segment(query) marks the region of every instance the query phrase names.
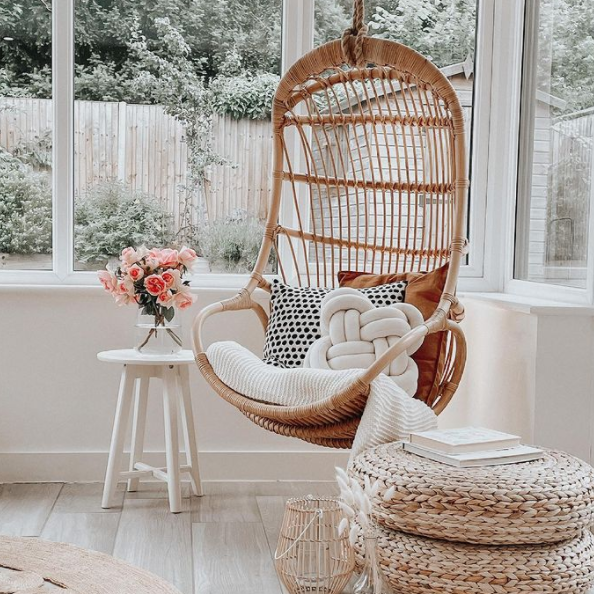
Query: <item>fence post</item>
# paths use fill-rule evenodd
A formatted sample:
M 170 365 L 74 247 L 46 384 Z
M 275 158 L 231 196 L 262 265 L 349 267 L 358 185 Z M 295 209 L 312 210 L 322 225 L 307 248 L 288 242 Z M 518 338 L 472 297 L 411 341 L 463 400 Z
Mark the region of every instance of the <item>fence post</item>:
M 117 177 L 120 181 L 126 182 L 126 153 L 127 119 L 127 104 L 124 102 L 118 102 L 118 138 L 117 142 L 118 150 Z

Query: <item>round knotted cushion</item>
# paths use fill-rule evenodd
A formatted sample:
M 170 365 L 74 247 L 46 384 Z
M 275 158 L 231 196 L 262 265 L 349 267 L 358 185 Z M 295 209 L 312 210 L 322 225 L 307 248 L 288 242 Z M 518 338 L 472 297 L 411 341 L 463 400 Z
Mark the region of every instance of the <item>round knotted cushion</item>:
M 594 581 L 594 539 L 588 529 L 576 538 L 560 543 L 544 545 L 493 546 L 456 543 L 406 534 L 381 527 L 379 531 L 377 553 L 381 568 L 396 592 L 413 594 L 587 594 Z M 360 530 L 355 549 L 357 566 L 361 567 L 363 563 L 363 539 Z
M 456 468 L 406 452 L 397 444 L 386 444 L 365 451 L 354 460 L 350 471 L 363 485 L 366 475 L 372 482 L 379 478 L 383 484 L 373 503 L 375 516 L 380 523 L 390 528 L 413 534 L 466 543 L 501 544 L 552 543 L 574 538 L 593 523 L 594 481 L 594 469 L 589 465 L 567 454 L 548 450 L 542 459 L 530 462 L 478 468 Z M 392 485 L 396 490 L 390 501 L 384 501 L 383 496 Z
M 358 368 L 367 368 L 411 330 L 424 322 L 422 315 L 417 308 L 409 304 L 396 304 L 384 307 L 375 307 L 365 295 L 355 289 L 343 288 L 331 292 L 322 300 L 320 319 L 320 338 L 312 344 L 308 352 L 304 365 L 311 368 L 340 370 Z M 390 377 L 412 397 L 417 390 L 418 368 L 411 356 L 422 344 L 422 337 L 417 343 L 396 357 L 383 372 Z

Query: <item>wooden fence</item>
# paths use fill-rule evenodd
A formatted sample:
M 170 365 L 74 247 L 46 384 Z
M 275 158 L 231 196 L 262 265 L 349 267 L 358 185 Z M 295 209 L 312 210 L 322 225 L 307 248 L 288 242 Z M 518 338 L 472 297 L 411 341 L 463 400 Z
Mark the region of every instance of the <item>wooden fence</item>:
M 103 182 L 121 180 L 134 190 L 140 190 L 158 198 L 178 221 L 186 194 L 185 187 L 187 176 L 187 147 L 184 128 L 176 119 L 166 113 L 161 106 L 105 102 L 76 101 L 74 107 L 75 197 L 83 197 L 89 189 Z M 225 218 L 244 211 L 261 219 L 265 219 L 271 190 L 270 178 L 272 145 L 272 129 L 269 121 L 235 120 L 227 116 L 215 116 L 213 122 L 213 149 L 228 162 L 210 169 L 205 190 L 207 216 L 212 220 Z M 52 132 L 52 101 L 43 99 L 1 98 L 0 103 L 0 146 L 10 151 L 23 146 L 32 146 Z

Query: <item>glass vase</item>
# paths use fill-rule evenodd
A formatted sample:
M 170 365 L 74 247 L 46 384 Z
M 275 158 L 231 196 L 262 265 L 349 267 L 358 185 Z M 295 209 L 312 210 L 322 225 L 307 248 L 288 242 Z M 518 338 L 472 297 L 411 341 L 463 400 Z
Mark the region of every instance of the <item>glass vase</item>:
M 143 354 L 150 355 L 163 355 L 174 354 L 182 350 L 181 331 L 181 323 L 178 317 L 174 316 L 170 321 L 166 320 L 163 316 L 146 315 L 139 312 L 135 328 L 135 350 Z
M 393 590 L 385 577 L 378 560 L 377 554 L 378 540 L 376 535 L 371 531 L 364 536 L 364 566 L 362 572 L 353 587 L 353 594 L 393 594 Z

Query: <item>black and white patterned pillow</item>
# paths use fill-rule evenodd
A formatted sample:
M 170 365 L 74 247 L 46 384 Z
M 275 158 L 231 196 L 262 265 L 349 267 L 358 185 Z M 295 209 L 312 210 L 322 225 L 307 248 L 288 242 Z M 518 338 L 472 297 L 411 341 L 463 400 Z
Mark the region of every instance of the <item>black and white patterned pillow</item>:
M 330 289 L 306 287 L 295 287 L 286 285 L 275 278 L 271 287 L 270 316 L 264 346 L 264 361 L 275 366 L 288 368 L 301 367 L 311 344 L 320 337 L 320 314 L 321 302 Z M 403 281 L 358 290 L 366 295 L 376 307 L 386 306 L 404 302 L 405 291 L 407 283 Z

